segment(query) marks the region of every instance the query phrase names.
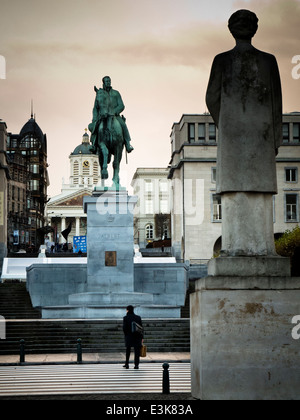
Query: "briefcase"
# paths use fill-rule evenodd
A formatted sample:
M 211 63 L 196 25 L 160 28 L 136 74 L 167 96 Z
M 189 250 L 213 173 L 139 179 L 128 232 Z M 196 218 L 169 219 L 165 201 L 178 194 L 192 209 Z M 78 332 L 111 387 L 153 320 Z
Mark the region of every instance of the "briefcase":
M 146 357 L 147 353 L 147 347 L 146 345 L 142 345 L 140 351 L 140 357 Z

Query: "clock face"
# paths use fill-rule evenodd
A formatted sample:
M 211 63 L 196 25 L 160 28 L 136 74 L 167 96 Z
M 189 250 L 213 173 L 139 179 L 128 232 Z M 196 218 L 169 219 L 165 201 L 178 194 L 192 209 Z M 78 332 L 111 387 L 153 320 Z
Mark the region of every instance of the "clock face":
M 89 167 L 90 164 L 89 161 L 84 161 L 83 164 L 84 167 Z

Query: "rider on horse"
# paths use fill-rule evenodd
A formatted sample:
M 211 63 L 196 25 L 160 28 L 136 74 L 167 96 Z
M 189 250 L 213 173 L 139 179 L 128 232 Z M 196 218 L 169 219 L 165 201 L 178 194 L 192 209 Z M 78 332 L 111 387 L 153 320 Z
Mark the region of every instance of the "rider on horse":
M 125 147 L 127 152 L 130 153 L 133 149 L 130 143 L 130 135 L 125 120 L 125 118 L 120 116 L 125 107 L 119 92 L 111 88 L 111 80 L 109 76 L 105 76 L 102 80 L 103 84 L 103 89 L 94 88 L 96 92 L 96 97 L 93 112 L 93 119 L 91 124 L 89 124 L 89 129 L 91 132 L 91 139 L 92 145 L 91 150 L 96 154 L 97 145 L 98 128 L 102 120 L 105 129 L 111 134 L 112 119 L 116 117 L 122 128 Z M 99 143 L 102 139 L 98 139 Z

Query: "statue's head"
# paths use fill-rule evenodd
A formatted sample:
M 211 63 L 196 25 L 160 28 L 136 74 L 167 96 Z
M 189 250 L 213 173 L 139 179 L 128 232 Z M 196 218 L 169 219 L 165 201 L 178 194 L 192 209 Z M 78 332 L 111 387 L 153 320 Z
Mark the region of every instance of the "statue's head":
M 111 87 L 111 78 L 109 76 L 105 76 L 104 78 L 103 76 L 102 83 L 103 81 L 103 86 L 104 88 Z
M 258 28 L 258 19 L 255 13 L 245 9 L 241 9 L 234 13 L 230 18 L 228 22 L 228 27 L 231 33 L 235 39 L 246 40 L 251 40 L 256 33 Z

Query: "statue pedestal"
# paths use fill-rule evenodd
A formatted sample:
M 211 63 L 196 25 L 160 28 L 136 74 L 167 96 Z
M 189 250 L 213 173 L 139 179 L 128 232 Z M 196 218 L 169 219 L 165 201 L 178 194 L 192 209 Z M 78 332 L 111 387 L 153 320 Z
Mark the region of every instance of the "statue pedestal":
M 292 323 L 293 317 L 300 314 L 300 279 L 287 276 L 256 275 L 244 276 L 237 274 L 232 276 L 230 270 L 230 261 L 228 261 L 228 273 L 223 275 L 209 276 L 196 282 L 196 291 L 191 296 L 191 346 L 192 396 L 204 400 L 286 400 L 300 399 L 300 373 L 299 340 L 293 339 L 292 332 L 296 325 Z M 254 266 L 248 266 L 248 273 L 255 269 L 255 261 L 253 261 Z M 220 266 L 213 264 L 213 268 L 215 273 Z
M 126 305 L 153 305 L 153 293 L 134 293 L 134 259 L 133 210 L 138 198 L 128 196 L 127 191 L 117 191 L 104 188 L 94 192 L 93 197 L 84 197 L 84 210 L 87 214 L 87 283 L 86 292 L 69 295 L 69 305 L 74 308 L 76 313 L 85 318 L 94 318 L 98 316 L 102 318 L 113 318 L 125 313 Z
M 266 276 L 270 277 L 274 276 L 277 277 L 281 276 L 286 277 L 290 276 L 291 270 L 290 259 L 277 256 L 255 256 L 253 257 L 221 257 L 210 260 L 208 264 L 208 275 L 213 276 L 228 276 L 232 277 L 241 276 Z
M 84 202 L 84 210 L 87 214 L 87 291 L 105 293 L 113 292 L 117 293 L 122 292 L 134 292 L 134 270 L 133 266 L 134 246 L 133 223 L 133 211 L 138 197 L 131 197 L 125 192 L 107 191 L 94 193 L 93 197 L 85 197 Z

